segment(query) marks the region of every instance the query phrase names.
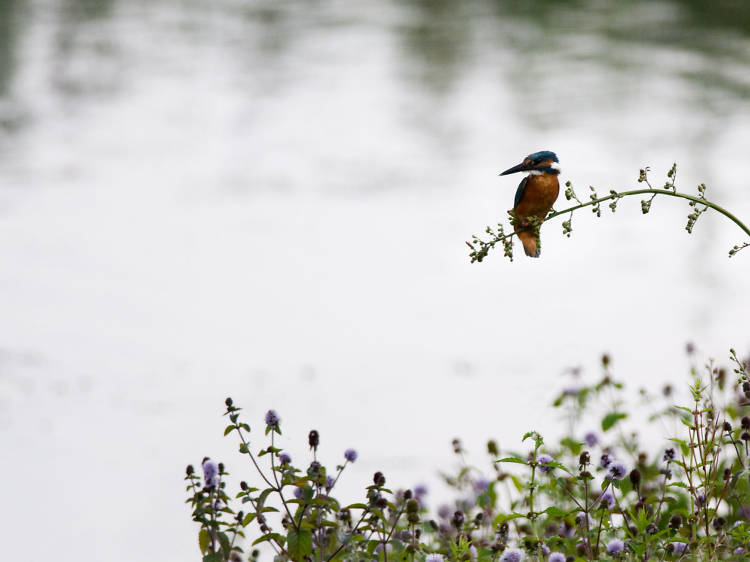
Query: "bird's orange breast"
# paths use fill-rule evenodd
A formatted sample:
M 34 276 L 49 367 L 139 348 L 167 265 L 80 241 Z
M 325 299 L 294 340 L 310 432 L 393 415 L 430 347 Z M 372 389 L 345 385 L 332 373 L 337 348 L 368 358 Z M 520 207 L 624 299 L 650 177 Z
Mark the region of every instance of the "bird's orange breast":
M 535 216 L 542 219 L 547 215 L 555 202 L 559 194 L 559 184 L 557 176 L 553 174 L 529 175 L 521 200 L 514 209 L 516 217 L 523 219 L 523 218 Z

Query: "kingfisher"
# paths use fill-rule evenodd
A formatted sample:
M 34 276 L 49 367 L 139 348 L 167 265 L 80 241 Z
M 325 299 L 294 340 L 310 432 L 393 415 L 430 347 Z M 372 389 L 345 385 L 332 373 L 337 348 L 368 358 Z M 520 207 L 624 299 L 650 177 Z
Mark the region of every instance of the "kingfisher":
M 519 164 L 499 174 L 500 176 L 525 171 L 530 173 L 520 182 L 515 195 L 514 208 L 510 211 L 515 232 L 522 243 L 527 256 L 534 257 L 540 257 L 540 244 L 538 230 L 535 225 L 536 220 L 540 226 L 558 197 L 559 191 L 558 176 L 560 172 L 559 162 L 555 153 L 550 151 L 540 151 L 529 155 Z

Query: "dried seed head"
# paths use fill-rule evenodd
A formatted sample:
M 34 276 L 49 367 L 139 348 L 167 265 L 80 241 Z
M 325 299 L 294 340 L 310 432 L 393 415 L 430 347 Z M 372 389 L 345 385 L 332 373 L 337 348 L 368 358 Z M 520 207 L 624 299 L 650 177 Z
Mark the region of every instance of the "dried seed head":
M 319 445 L 319 434 L 317 430 L 311 430 L 309 433 L 308 438 L 308 442 L 311 449 L 316 449 Z
M 464 522 L 465 518 L 463 512 L 459 510 L 455 511 L 455 512 L 451 521 L 453 525 L 457 530 L 461 528 Z
M 384 486 L 386 480 L 382 472 L 379 471 L 375 473 L 373 477 L 373 481 L 376 486 Z
M 634 469 L 630 472 L 629 477 L 630 481 L 634 488 L 638 488 L 640 484 L 641 480 L 641 474 L 639 470 L 638 469 Z
M 487 443 L 487 450 L 489 455 L 494 456 L 498 456 L 499 454 L 499 449 L 497 444 L 495 440 L 489 440 Z

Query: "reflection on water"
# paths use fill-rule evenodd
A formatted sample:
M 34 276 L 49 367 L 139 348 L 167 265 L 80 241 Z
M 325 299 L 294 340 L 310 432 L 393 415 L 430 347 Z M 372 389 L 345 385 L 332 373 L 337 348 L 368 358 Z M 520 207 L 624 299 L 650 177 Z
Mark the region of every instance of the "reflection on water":
M 84 549 L 92 560 L 184 559 L 195 554 L 176 474 L 204 453 L 233 460 L 233 446 L 218 444 L 213 407 L 231 393 L 255 420 L 270 406 L 281 411 L 289 448 L 315 424 L 334 451 L 356 445 L 362 458 L 352 469 L 352 491 L 376 469 L 407 486 L 447 459 L 450 437 L 483 442 L 475 427 L 495 428 L 502 444 L 528 429 L 522 411 L 540 416 L 563 368 L 609 351 L 633 385 L 676 378 L 675 364 L 686 339 L 693 338 L 711 355 L 746 344 L 748 257 L 725 260 L 725 251 L 740 235 L 722 219 L 706 213 L 689 239 L 681 232 L 687 210 L 660 200 L 645 218 L 635 202 L 598 221 L 581 215 L 571 241 L 559 236 L 559 224 L 545 226 L 544 258 L 507 264 L 498 256 L 470 267 L 462 241 L 504 215 L 518 181 L 495 175 L 535 149 L 557 150 L 565 175 L 580 189 L 631 186 L 641 165 L 652 164 L 655 182 L 676 158 L 685 190 L 706 181 L 710 195 L 743 217 L 750 216 L 746 186 L 733 165 L 750 139 L 750 14 L 737 2 L 617 2 L 304 1 L 0 0 L 0 311 L 0 429 L 7 458 L 20 459 L 34 486 L 9 490 L 13 513 L 0 521 L 18 539 L 5 549 L 22 548 L 40 532 L 48 539 L 36 555 L 71 561 Z M 56 526 L 22 529 L 16 522 L 34 520 L 42 507 Z M 107 516 L 70 506 L 100 505 L 103 497 L 119 508 Z M 375 425 L 361 414 L 374 409 L 383 414 Z
M 304 59 L 316 53 L 298 51 L 315 34 L 343 35 L 359 33 L 383 52 L 395 45 L 394 62 L 403 87 L 422 87 L 424 95 L 446 97 L 462 92 L 472 75 L 481 74 L 493 89 L 513 94 L 517 113 L 529 126 L 553 128 L 576 122 L 579 113 L 595 115 L 614 111 L 639 91 L 659 85 L 658 80 L 675 80 L 671 99 L 681 102 L 683 110 L 723 113 L 749 103 L 750 14 L 737 2 L 622 2 L 605 4 L 581 1 L 494 2 L 404 1 L 378 7 L 369 2 L 316 2 L 313 9 L 305 2 L 233 2 L 218 6 L 198 1 L 182 3 L 179 8 L 155 3 L 121 2 L 114 0 L 69 0 L 63 3 L 38 1 L 23 5 L 16 0 L 1 0 L 0 11 L 0 93 L 5 100 L 12 95 L 19 56 L 27 64 L 32 63 L 40 44 L 49 42 L 44 63 L 57 96 L 78 98 L 78 103 L 87 103 L 85 93 L 105 94 L 133 64 L 143 65 L 139 57 L 152 57 L 158 62 L 160 52 L 133 48 L 130 34 L 148 26 L 161 30 L 159 47 L 169 52 L 176 44 L 218 44 L 222 56 L 253 61 L 246 69 L 260 80 L 294 84 L 297 75 L 325 61 Z M 371 43 L 362 41 L 361 48 L 371 48 Z

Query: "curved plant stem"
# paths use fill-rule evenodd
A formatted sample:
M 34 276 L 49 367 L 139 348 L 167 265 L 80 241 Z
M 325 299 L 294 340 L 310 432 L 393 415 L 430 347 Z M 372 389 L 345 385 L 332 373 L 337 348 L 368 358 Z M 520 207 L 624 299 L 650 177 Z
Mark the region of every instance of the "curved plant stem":
M 690 205 L 697 208 L 697 205 L 712 209 L 725 216 L 737 225 L 746 235 L 750 238 L 750 228 L 733 214 L 724 208 L 702 197 L 679 192 L 674 189 L 657 189 L 649 188 L 630 190 L 619 192 L 611 190 L 608 196 L 597 197 L 594 193 L 589 201 L 581 202 L 573 193 L 572 197 L 579 203 L 563 210 L 551 212 L 541 221 L 539 225 L 559 216 L 568 214 L 572 217 L 573 212 L 586 207 L 594 207 L 594 211 L 598 214 L 600 204 L 607 201 L 613 201 L 610 205 L 613 211 L 617 200 L 625 197 L 650 194 L 652 199 L 659 194 L 684 199 L 690 201 Z M 466 242 L 472 250 L 470 254 L 472 261 L 480 261 L 500 242 L 505 248 L 505 255 L 512 260 L 513 256 L 510 241 L 516 232 L 505 233 L 501 223 L 496 231 L 489 227 L 484 231 L 492 236 L 488 242 L 474 236 L 472 242 Z M 750 241 L 736 246 L 729 251 L 729 258 L 744 248 L 750 246 Z M 570 227 L 570 219 L 563 223 L 564 231 L 569 237 Z M 650 201 L 643 201 L 643 210 L 644 214 L 648 212 L 650 207 Z M 688 224 L 687 231 L 692 231 L 692 225 L 700 212 L 696 214 Z M 477 249 L 474 244 L 480 245 Z
M 572 212 L 581 208 L 594 205 L 608 200 L 630 196 L 644 194 L 666 195 L 674 197 L 686 199 L 713 209 L 729 218 L 750 237 L 750 229 L 734 215 L 722 207 L 705 199 L 687 194 L 665 189 L 640 189 L 620 192 L 592 200 L 566 209 L 558 212 L 551 213 L 541 222 L 545 222 L 560 215 Z

